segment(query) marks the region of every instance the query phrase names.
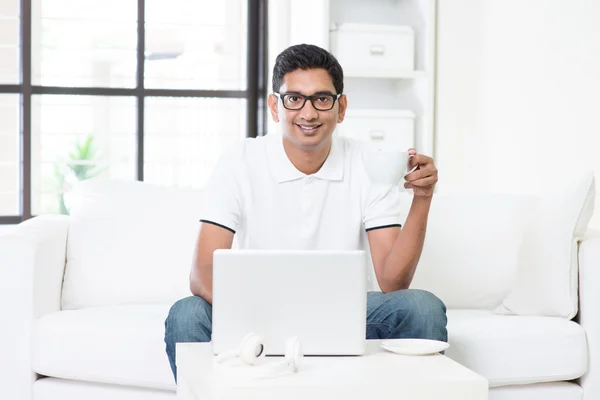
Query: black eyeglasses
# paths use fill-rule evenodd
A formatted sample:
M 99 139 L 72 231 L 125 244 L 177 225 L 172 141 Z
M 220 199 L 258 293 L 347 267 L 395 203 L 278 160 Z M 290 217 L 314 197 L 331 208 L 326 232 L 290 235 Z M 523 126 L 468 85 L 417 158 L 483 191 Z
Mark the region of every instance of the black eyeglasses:
M 336 101 L 342 94 L 338 94 L 318 93 L 311 96 L 307 96 L 296 93 L 274 93 L 281 99 L 284 107 L 289 110 L 301 110 L 309 99 L 315 109 L 321 111 L 327 111 L 332 109 Z

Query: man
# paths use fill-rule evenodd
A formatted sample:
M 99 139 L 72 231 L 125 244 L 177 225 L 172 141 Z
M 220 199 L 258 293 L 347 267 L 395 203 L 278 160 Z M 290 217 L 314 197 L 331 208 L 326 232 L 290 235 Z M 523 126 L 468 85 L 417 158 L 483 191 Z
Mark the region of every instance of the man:
M 235 234 L 241 248 L 302 249 L 370 249 L 376 278 L 381 291 L 368 293 L 367 315 L 367 339 L 402 338 L 423 338 L 447 341 L 446 309 L 443 303 L 430 292 L 409 289 L 422 250 L 434 187 L 437 181 L 437 170 L 432 159 L 412 151 L 411 166 L 418 165 L 418 169 L 406 177 L 405 187 L 413 190 L 414 198 L 403 228 L 400 224 L 398 192 L 392 188 L 371 184 L 363 166 L 360 143 L 340 137 L 331 137 L 338 123 L 343 121 L 348 101 L 343 92 L 343 71 L 336 59 L 326 51 L 313 45 L 297 45 L 284 50 L 276 59 L 273 78 L 273 94 L 269 95 L 268 103 L 273 120 L 280 126 L 281 134 L 245 140 L 222 157 L 206 190 L 207 198 L 202 210 L 202 223 L 190 278 L 191 296 L 174 303 L 165 322 L 166 351 L 176 380 L 175 347 L 176 342 L 207 342 L 211 340 L 212 254 L 216 249 L 231 248 Z M 338 282 L 331 282 L 333 291 Z

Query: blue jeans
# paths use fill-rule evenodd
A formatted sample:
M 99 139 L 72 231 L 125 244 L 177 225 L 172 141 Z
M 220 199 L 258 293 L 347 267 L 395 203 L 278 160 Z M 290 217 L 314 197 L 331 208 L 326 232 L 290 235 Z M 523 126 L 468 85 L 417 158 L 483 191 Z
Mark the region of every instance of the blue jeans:
M 447 325 L 446 308 L 443 302 L 432 294 L 426 291 L 414 289 L 407 289 L 388 293 L 374 292 L 369 292 L 367 298 L 367 320 L 366 339 L 419 338 L 447 341 Z M 177 380 L 177 374 L 175 362 L 176 342 L 207 342 L 211 341 L 212 319 L 212 306 L 199 296 L 191 296 L 178 301 L 173 305 L 165 322 L 165 335 L 166 351 L 175 380 Z

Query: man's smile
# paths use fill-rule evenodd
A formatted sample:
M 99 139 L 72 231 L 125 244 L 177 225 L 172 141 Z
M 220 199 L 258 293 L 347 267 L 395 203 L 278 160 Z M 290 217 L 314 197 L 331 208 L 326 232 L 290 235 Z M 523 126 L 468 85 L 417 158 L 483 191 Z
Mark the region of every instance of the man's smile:
M 306 134 L 310 135 L 315 133 L 322 124 L 296 124 L 304 134 Z

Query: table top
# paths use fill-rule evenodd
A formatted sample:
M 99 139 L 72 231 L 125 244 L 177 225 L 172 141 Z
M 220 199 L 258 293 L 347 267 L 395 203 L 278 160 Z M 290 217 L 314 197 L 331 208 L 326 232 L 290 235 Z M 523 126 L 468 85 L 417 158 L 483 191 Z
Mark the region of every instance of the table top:
M 365 353 L 361 356 L 305 356 L 301 366 L 297 373 L 275 378 L 263 379 L 238 378 L 214 370 L 211 343 L 177 343 L 178 382 L 183 384 L 199 399 L 272 399 L 304 399 L 309 397 L 313 400 L 323 398 L 366 399 L 374 396 L 409 395 L 414 400 L 443 398 L 448 400 L 459 399 L 483 400 L 488 398 L 488 383 L 486 379 L 445 356 L 440 354 L 424 356 L 411 356 L 392 353 L 381 348 L 379 340 L 368 340 Z M 282 361 L 282 357 L 267 357 L 266 362 Z

